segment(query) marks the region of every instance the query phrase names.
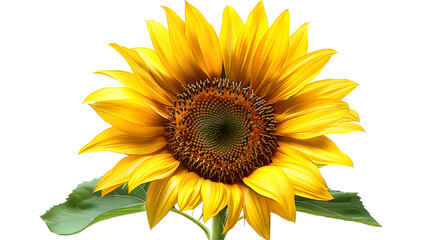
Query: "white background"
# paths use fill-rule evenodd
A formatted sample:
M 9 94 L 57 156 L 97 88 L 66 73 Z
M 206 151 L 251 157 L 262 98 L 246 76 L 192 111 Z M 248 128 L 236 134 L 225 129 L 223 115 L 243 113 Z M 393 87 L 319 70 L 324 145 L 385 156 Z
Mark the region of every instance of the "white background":
M 78 183 L 101 176 L 122 157 L 118 154 L 104 152 L 77 156 L 78 150 L 98 133 L 108 127 L 90 107 L 81 103 L 88 94 L 102 87 L 120 85 L 107 77 L 91 74 L 97 70 L 108 69 L 128 70 L 126 63 L 108 44 L 114 42 L 127 47 L 152 47 L 144 20 L 153 19 L 165 24 L 165 15 L 160 5 L 168 6 L 184 17 L 184 1 L 39 1 L 1 1 L 0 6 L 0 104 L 1 110 L 0 155 L 1 159 L 0 178 L 2 189 L 0 196 L 1 216 L 0 239 L 204 239 L 204 234 L 194 225 L 174 213 L 170 213 L 150 232 L 145 213 L 123 216 L 95 224 L 77 235 L 64 237 L 51 234 L 39 216 L 53 205 L 61 203 Z M 359 192 L 367 209 L 382 224 L 382 228 L 299 213 L 295 225 L 272 214 L 271 239 L 428 239 L 428 144 L 428 91 L 429 17 L 424 1 L 357 1 L 303 0 L 264 1 L 270 24 L 285 9 L 290 9 L 292 30 L 309 21 L 309 51 L 330 47 L 339 51 L 316 79 L 333 78 L 348 78 L 361 84 L 346 100 L 360 114 L 365 133 L 354 133 L 333 137 L 344 152 L 354 160 L 355 168 L 331 166 L 321 170 L 330 188 L 338 190 Z M 189 1 L 200 10 L 219 32 L 223 8 L 227 5 L 233 6 L 244 20 L 258 1 Z M 241 222 L 228 234 L 227 239 L 261 239 L 248 224 Z

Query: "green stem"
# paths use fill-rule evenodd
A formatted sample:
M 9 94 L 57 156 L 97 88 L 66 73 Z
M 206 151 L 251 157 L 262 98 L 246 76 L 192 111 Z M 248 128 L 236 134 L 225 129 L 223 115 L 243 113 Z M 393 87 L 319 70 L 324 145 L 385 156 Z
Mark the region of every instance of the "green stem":
M 219 214 L 215 216 L 212 221 L 212 234 L 210 240 L 224 240 L 227 233 L 222 234 L 225 225 L 226 219 L 226 215 L 227 209 L 226 206 L 223 210 L 218 213 Z
M 175 208 L 172 208 L 171 211 L 172 211 L 183 216 L 187 218 L 196 224 L 203 230 L 206 235 L 208 240 L 210 240 L 210 234 L 211 234 L 209 229 L 203 224 L 197 220 L 195 219 L 191 216 L 185 213 L 180 212 L 180 211 Z

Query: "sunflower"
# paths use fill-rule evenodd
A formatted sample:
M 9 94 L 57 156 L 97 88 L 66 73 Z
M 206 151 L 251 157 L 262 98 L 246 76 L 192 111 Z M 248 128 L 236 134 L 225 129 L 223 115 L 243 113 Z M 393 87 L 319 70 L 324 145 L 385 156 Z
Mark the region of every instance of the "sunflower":
M 223 232 L 231 230 L 243 212 L 246 220 L 261 237 L 270 239 L 270 212 L 274 213 L 289 221 L 295 221 L 296 211 L 294 195 L 325 201 L 333 199 L 318 169 L 322 166 L 331 164 L 352 166 L 351 160 L 325 135 L 363 130 L 357 123 L 360 117 L 342 99 L 358 85 L 354 82 L 343 79 L 331 79 L 312 81 L 337 51 L 324 49 L 308 53 L 307 34 L 308 24 L 303 25 L 290 35 L 289 30 L 289 11 L 284 11 L 269 28 L 263 3 L 259 1 L 244 24 L 234 9 L 230 7 L 225 8 L 219 36 L 199 11 L 190 4 L 186 2 L 184 22 L 172 9 L 164 7 L 168 23 L 168 29 L 155 21 L 146 21 L 154 49 L 144 48 L 128 48 L 114 44 L 110 45 L 125 58 L 133 72 L 107 70 L 96 72 L 117 79 L 125 87 L 107 87 L 94 92 L 84 100 L 112 127 L 102 132 L 81 149 L 80 153 L 99 151 L 109 151 L 128 155 L 102 177 L 94 191 L 101 191 L 104 195 L 127 183 L 130 192 L 143 183 L 150 182 L 146 197 L 148 221 L 151 229 L 177 204 L 180 211 L 192 210 L 202 203 L 204 222 L 227 208 L 227 217 Z

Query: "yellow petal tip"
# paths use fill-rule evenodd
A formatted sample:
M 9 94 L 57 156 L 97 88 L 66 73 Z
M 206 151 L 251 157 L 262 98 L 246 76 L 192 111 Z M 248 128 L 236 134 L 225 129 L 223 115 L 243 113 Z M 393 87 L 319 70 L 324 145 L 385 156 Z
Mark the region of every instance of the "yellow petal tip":
M 83 104 L 90 102 L 88 99 L 89 96 L 85 98 L 82 103 Z
M 333 49 L 325 49 L 325 50 L 330 52 L 331 55 L 338 54 L 339 52 Z
M 97 183 L 98 184 L 94 187 L 93 192 L 94 193 L 102 190 L 102 187 Z
M 148 222 L 150 230 L 152 230 L 158 223 L 161 219 L 158 219 L 158 220 L 153 217 L 149 217 L 148 215 Z
M 130 184 L 130 182 L 128 182 L 128 193 L 130 193 L 138 186 L 134 186 L 134 184 Z
M 149 227 L 151 231 L 155 226 L 157 224 L 155 224 L 151 222 L 149 222 Z

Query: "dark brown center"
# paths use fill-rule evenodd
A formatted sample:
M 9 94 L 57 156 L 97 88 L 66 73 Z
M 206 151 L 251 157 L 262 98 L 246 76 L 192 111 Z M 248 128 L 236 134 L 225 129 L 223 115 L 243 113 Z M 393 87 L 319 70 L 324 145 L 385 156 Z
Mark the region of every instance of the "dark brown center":
M 257 96 L 248 88 L 242 88 L 241 85 L 226 79 L 216 79 L 214 80 L 204 80 L 185 87 L 184 92 L 178 95 L 171 112 L 169 122 L 166 129 L 166 135 L 168 139 L 168 147 L 175 158 L 187 166 L 188 170 L 196 173 L 200 176 L 213 181 L 232 184 L 239 182 L 242 178 L 247 176 L 254 170 L 272 162 L 271 158 L 277 145 L 276 141 L 277 137 L 275 126 L 276 122 L 272 107 L 265 104 L 265 100 Z

